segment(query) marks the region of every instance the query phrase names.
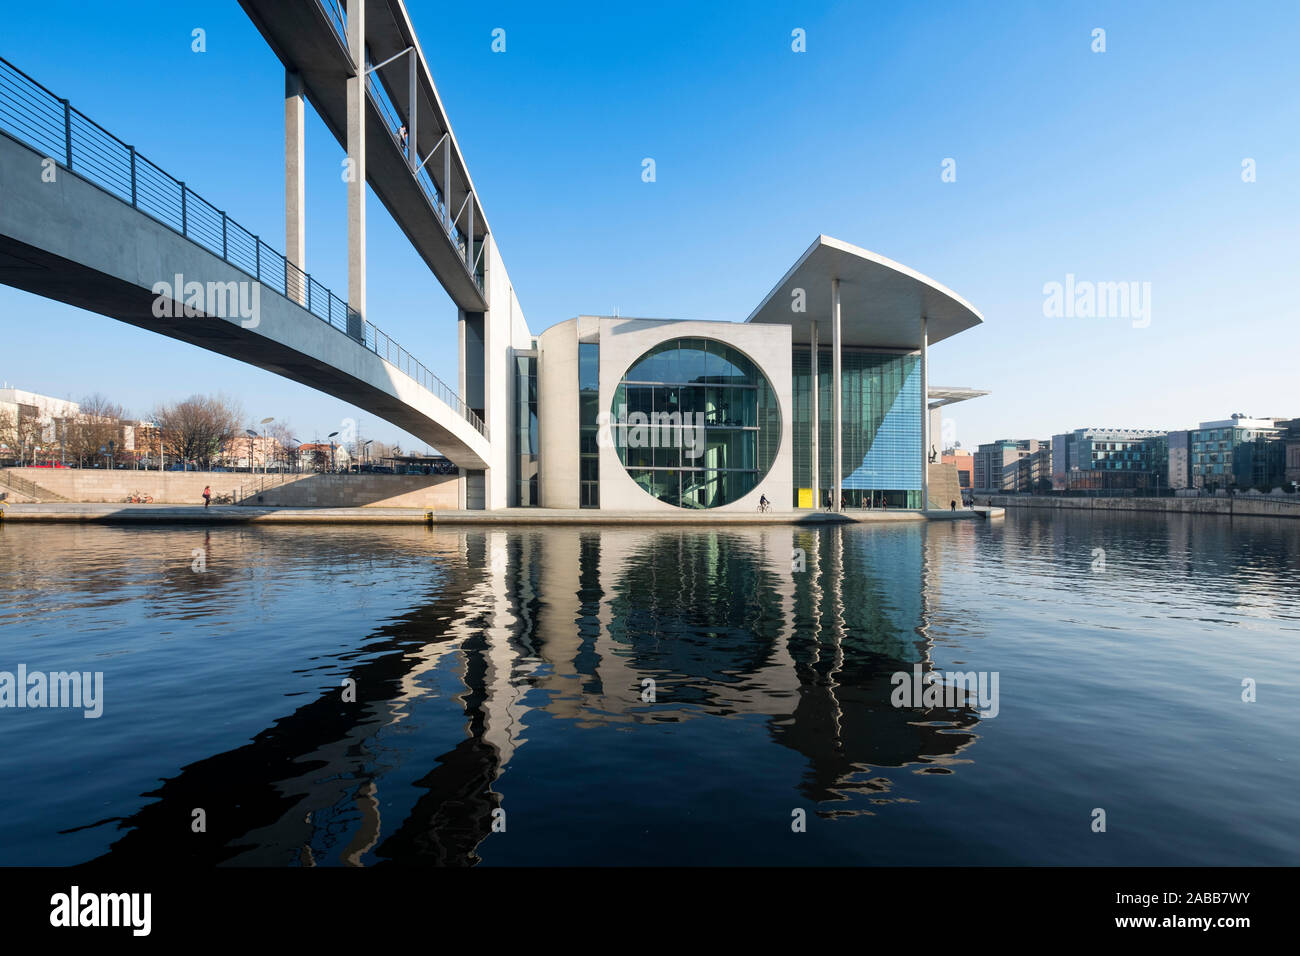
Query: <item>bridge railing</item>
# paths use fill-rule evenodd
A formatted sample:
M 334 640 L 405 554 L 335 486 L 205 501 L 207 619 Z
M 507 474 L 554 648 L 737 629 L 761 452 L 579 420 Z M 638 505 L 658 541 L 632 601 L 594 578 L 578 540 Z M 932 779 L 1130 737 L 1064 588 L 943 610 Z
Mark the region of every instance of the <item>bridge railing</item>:
M 443 228 L 456 251 L 459 259 L 469 273 L 479 291 L 483 292 L 483 276 L 477 267 L 472 268 L 467 255 L 468 236 L 453 221 L 443 201 L 442 196 L 426 165 L 419 168 L 414 175 L 415 180 L 430 207 L 435 218 Z M 414 147 L 412 143 L 402 143 L 401 129 L 404 124 L 382 83 L 378 79 L 378 72 L 371 72 L 367 78 L 368 92 L 395 145 L 404 152 Z
M 483 275 L 466 256 L 467 236 L 451 219 L 441 194 L 427 167 L 422 165 L 414 174 L 415 179 L 440 224 L 479 291 L 484 292 Z M 404 124 L 382 83 L 377 81 L 377 72 L 367 73 L 367 87 L 369 94 L 394 141 L 401 150 L 409 147 L 401 141 L 400 129 Z M 338 0 L 315 0 L 341 42 L 347 49 L 347 14 Z M 372 65 L 367 61 L 367 69 Z M 416 148 L 414 143 L 408 148 Z
M 214 254 L 352 338 L 436 395 L 486 437 L 488 433 L 483 420 L 444 382 L 379 329 L 365 321 L 338 296 L 212 204 L 166 172 L 0 56 L 0 128 L 60 165 L 89 181 Z

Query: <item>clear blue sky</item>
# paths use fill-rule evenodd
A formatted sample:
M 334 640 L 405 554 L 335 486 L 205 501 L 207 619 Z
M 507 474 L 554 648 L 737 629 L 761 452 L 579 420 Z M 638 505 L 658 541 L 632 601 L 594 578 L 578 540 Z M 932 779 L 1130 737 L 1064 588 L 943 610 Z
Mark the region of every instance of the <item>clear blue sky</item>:
M 994 394 L 951 409 L 963 446 L 1004 437 L 1042 437 L 1079 426 L 1181 427 L 1232 413 L 1300 415 L 1300 308 L 1300 3 L 1018 3 L 630 4 L 442 3 L 407 2 L 533 333 L 581 312 L 741 321 L 819 232 L 890 256 L 948 285 L 984 312 L 986 324 L 933 349 L 931 383 L 990 387 Z M 283 69 L 234 0 L 109 3 L 51 0 L 7 8 L 0 53 L 243 223 L 283 248 Z M 218 389 L 239 397 L 251 419 L 275 414 L 307 441 L 335 429 L 353 408 L 279 377 L 95 315 L 0 286 L 0 378 L 31 390 L 73 398 L 99 390 L 143 415 L 155 402 Z M 369 317 L 448 381 L 455 382 L 455 309 L 375 199 L 370 200 Z M 308 130 L 308 270 L 342 295 L 346 287 L 345 188 L 339 177 L 340 149 L 313 115 Z M 1083 280 L 1151 282 L 1151 325 L 1137 329 L 1129 319 L 1044 318 L 1043 286 L 1070 273 Z M 416 444 L 393 426 L 362 414 L 365 436 Z M 642 157 L 657 160 L 657 183 L 641 182 Z M 207 53 L 190 52 L 193 28 L 207 30 Z M 807 53 L 790 51 L 793 28 L 807 31 Z M 491 52 L 491 31 L 506 29 L 507 52 Z M 1256 160 L 1257 182 L 1242 183 L 1242 159 Z M 941 162 L 956 159 L 956 182 L 941 182 Z M 1106 29 L 1106 53 L 1091 51 L 1095 27 Z

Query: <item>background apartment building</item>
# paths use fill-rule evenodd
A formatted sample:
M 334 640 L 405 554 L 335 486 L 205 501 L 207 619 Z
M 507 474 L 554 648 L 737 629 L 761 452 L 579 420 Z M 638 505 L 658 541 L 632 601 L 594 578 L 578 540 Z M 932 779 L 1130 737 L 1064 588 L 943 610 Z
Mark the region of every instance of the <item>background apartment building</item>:
M 1209 490 L 1259 488 L 1266 490 L 1282 485 L 1287 479 L 1287 443 L 1293 422 L 1274 418 L 1255 418 L 1235 413 L 1230 419 L 1205 422 L 1191 432 L 1191 487 Z
M 76 418 L 80 411 L 78 403 L 4 385 L 0 390 L 0 460 L 31 460 L 39 448 L 42 453 L 48 451 L 48 445 L 57 444 L 61 425 Z
M 1052 451 L 1050 442 L 1034 439 L 1002 440 L 980 445 L 973 457 L 973 474 L 974 490 L 978 492 L 1007 493 L 1028 492 L 1050 488 Z
M 1056 491 L 1153 490 L 1169 487 L 1169 433 L 1160 430 L 1092 427 L 1052 436 L 1053 466 L 1051 487 Z

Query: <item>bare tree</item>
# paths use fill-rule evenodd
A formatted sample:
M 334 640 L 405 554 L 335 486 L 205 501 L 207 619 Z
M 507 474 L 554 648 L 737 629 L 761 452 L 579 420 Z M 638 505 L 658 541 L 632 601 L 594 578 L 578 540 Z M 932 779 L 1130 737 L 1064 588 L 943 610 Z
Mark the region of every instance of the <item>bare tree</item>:
M 290 470 L 296 462 L 298 446 L 290 423 L 277 421 L 270 426 L 267 431 L 268 437 L 275 441 L 278 447 L 277 456 Z
M 20 449 L 20 453 L 25 463 L 30 464 L 33 460 L 36 447 L 42 445 L 44 441 L 45 427 L 38 414 L 24 414 L 20 411 L 17 418 L 16 435 L 16 443 Z
M 80 400 L 78 413 L 63 426 L 67 452 L 81 463 L 92 462 L 101 455 L 100 448 L 108 448 L 111 441 L 118 451 L 122 443 L 122 421 L 127 415 L 122 406 L 111 401 L 102 394 L 97 393 Z
M 7 410 L 0 407 L 0 446 L 6 446 L 0 449 L 0 459 L 7 459 L 16 458 L 18 453 L 18 437 L 16 416 Z
M 237 401 L 222 395 L 208 396 L 195 395 L 178 403 L 158 405 L 152 416 L 160 424 L 165 452 L 169 457 L 186 462 L 194 462 L 207 469 L 226 444 L 242 432 L 243 410 Z

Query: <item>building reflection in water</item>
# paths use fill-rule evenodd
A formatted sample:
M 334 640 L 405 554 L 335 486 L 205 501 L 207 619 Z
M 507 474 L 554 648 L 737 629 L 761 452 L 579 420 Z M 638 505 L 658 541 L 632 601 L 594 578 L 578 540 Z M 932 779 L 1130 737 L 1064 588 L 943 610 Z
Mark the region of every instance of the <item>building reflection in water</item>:
M 952 709 L 913 710 L 891 707 L 892 673 L 933 668 L 929 603 L 938 590 L 936 563 L 921 527 L 841 530 L 780 526 L 750 529 L 567 528 L 427 531 L 418 552 L 437 571 L 424 601 L 373 631 L 347 673 L 357 684 L 357 703 L 346 703 L 336 687 L 286 714 L 243 746 L 191 763 L 150 793 L 148 804 L 117 824 L 125 831 L 101 859 L 255 865 L 375 863 L 466 865 L 476 863 L 510 782 L 502 773 L 528 743 L 529 723 L 543 716 L 582 728 L 738 718 L 765 721 L 771 741 L 800 755 L 805 770 L 788 787 L 824 817 L 880 812 L 893 799 L 891 777 L 901 772 L 952 773 L 975 738 L 975 700 Z M 428 751 L 409 752 L 403 735 L 416 735 L 432 700 L 445 708 L 451 696 L 463 717 L 458 743 L 431 759 Z M 199 840 L 175 839 L 200 806 L 206 813 L 207 834 Z M 368 543 L 415 553 L 410 535 L 377 532 Z

